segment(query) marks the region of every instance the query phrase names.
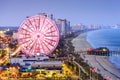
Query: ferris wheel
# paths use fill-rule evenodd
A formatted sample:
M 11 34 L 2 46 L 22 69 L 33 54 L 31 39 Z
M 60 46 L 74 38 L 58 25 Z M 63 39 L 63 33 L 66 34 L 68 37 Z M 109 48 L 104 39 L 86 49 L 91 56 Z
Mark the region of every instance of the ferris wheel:
M 59 32 L 58 28 L 54 22 L 54 21 L 44 15 L 35 15 L 37 16 L 28 17 L 25 19 L 18 30 L 18 43 L 21 45 L 22 51 L 23 52 L 28 55 L 37 55 L 38 53 L 40 54 L 44 54 L 48 55 L 52 53 L 57 46 L 59 41 Z

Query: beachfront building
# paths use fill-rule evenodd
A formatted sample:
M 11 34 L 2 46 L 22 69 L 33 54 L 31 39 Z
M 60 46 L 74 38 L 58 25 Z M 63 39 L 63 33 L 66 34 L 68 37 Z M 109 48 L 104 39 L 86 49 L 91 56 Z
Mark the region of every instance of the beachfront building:
M 77 23 L 79 24 L 74 24 L 74 26 L 72 26 L 72 30 L 74 31 L 85 30 L 86 28 L 86 26 L 81 23 Z
M 94 30 L 92 29 L 100 29 L 101 27 L 101 25 L 93 24 L 89 25 L 88 24 L 87 29 L 91 30 L 90 29 Z
M 65 36 L 69 34 L 70 34 L 71 30 L 70 23 L 70 21 L 68 21 L 65 19 L 58 19 L 56 23 L 57 23 L 58 29 L 59 27 L 60 36 Z

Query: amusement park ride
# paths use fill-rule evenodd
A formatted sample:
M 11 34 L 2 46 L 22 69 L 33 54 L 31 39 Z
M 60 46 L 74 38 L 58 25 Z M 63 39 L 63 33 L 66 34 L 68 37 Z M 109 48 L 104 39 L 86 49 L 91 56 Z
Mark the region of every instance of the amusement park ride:
M 4 58 L 0 59 L 0 63 L 3 63 L 5 59 L 9 59 L 9 58 L 18 54 L 20 50 L 21 51 L 27 56 L 31 56 L 44 55 L 52 55 L 53 50 L 54 51 L 58 44 L 59 40 L 59 32 L 58 28 L 53 20 L 48 17 L 47 16 L 42 14 L 39 14 L 31 17 L 27 17 L 20 26 L 18 30 L 18 43 L 19 47 L 13 52 L 8 55 L 10 56 L 5 56 Z
M 57 46 L 59 41 L 59 31 L 56 25 L 53 21 L 54 20 L 52 20 L 44 15 L 35 15 L 37 16 L 27 17 L 26 19 L 21 25 L 18 31 L 18 40 L 20 47 L 21 45 L 21 50 L 27 55 L 32 56 L 38 54 L 38 53 L 42 55 L 48 55 L 52 53 Z

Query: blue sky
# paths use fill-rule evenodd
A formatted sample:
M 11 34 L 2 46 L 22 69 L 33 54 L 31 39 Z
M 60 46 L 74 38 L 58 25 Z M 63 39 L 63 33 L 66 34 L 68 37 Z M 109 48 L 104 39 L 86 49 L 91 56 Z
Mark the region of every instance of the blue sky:
M 0 25 L 3 26 L 19 26 L 25 18 L 27 16 L 33 16 L 38 13 L 42 13 L 44 12 L 49 14 L 53 14 L 55 18 L 65 18 L 71 22 L 71 25 L 78 23 L 82 23 L 86 25 L 95 24 L 112 25 L 114 25 L 118 23 L 120 24 L 120 0 L 0 0 Z

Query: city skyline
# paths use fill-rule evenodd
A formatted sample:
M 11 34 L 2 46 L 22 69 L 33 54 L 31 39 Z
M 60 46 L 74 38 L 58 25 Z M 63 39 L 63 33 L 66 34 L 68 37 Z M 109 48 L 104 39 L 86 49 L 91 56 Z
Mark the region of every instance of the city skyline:
M 71 26 L 72 25 L 79 23 L 82 23 L 86 25 L 94 24 L 111 25 L 115 25 L 120 23 L 120 13 L 119 9 L 120 5 L 120 1 L 118 0 L 89 0 L 91 1 L 85 0 L 59 0 L 61 1 L 55 0 L 51 0 L 53 1 L 47 0 L 38 0 L 34 1 L 24 0 L 10 0 L 12 1 L 5 0 L 1 0 L 0 3 L 0 8 L 1 12 L 0 19 L 0 26 L 20 26 L 20 25 L 26 17 L 27 16 L 32 16 L 37 14 L 38 13 L 44 13 L 44 12 L 49 14 L 53 14 L 56 19 L 61 18 L 69 20 L 71 22 Z

